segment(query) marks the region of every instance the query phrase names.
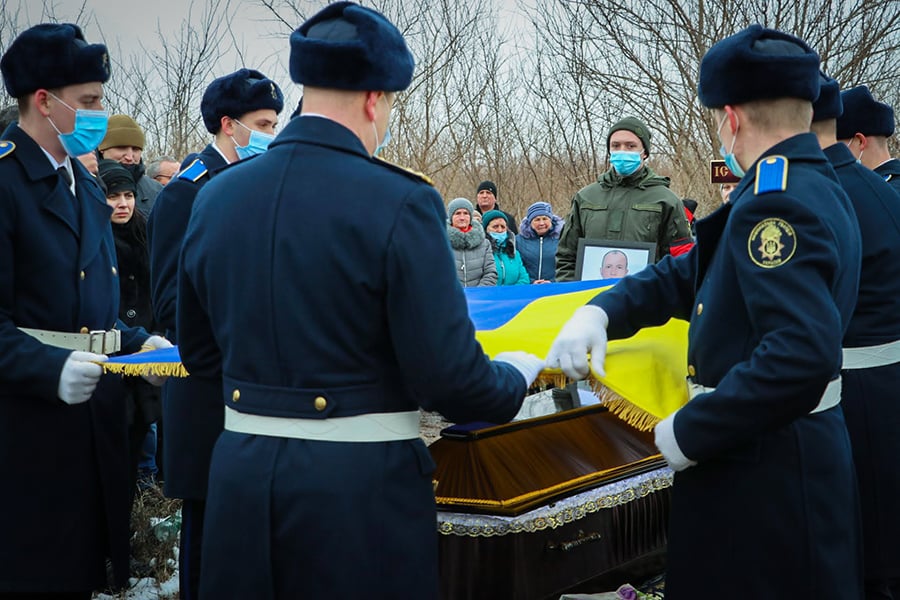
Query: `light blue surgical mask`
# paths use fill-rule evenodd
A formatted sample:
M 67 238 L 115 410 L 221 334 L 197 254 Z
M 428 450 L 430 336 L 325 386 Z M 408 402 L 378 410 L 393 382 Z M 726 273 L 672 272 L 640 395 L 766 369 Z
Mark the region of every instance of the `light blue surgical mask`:
M 373 152 L 373 156 L 378 156 L 381 151 L 387 146 L 391 139 L 391 134 L 389 125 L 386 129 L 385 133 L 380 142 L 378 142 L 379 138 L 376 125 L 374 121 L 372 121 L 373 130 L 374 134 L 374 138 L 376 142 L 376 147 Z M 386 95 L 381 98 L 386 100 Z
M 231 140 L 235 143 L 235 148 L 238 158 L 242 160 L 265 152 L 271 142 L 275 139 L 274 135 L 269 134 L 255 130 L 249 128 L 236 119 L 234 121 L 250 132 L 249 139 L 246 146 L 239 146 L 232 136 Z
M 610 162 L 614 169 L 622 176 L 627 176 L 632 174 L 637 171 L 641 164 L 641 155 L 639 152 L 625 151 L 612 151 L 610 154 Z
M 108 125 L 108 111 L 102 110 L 74 109 L 55 95 L 48 92 L 52 97 L 75 113 L 74 127 L 72 132 L 62 134 L 48 115 L 49 122 L 57 133 L 61 144 L 68 155 L 74 158 L 94 151 L 105 137 Z
M 498 246 L 503 246 L 506 242 L 508 238 L 508 232 L 488 232 L 491 237 L 497 242 Z
M 724 142 L 720 147 L 719 152 L 728 168 L 736 177 L 741 178 L 745 175 L 745 172 L 738 162 L 733 152 L 734 146 L 735 145 L 737 132 L 735 132 L 732 142 L 731 150 L 726 152 Z M 720 134 L 722 128 L 728 116 L 727 113 L 722 120 L 717 130 L 717 134 Z

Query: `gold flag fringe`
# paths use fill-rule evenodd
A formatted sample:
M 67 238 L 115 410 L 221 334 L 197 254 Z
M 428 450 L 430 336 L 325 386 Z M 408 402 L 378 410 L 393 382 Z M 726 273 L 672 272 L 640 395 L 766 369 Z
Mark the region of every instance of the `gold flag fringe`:
M 661 419 L 634 404 L 619 394 L 607 387 L 591 373 L 588 378 L 591 388 L 602 404 L 608 408 L 611 412 L 631 426 L 641 431 L 651 431 Z M 537 379 L 538 383 L 561 388 L 566 386 L 571 381 L 559 370 L 545 370 L 540 373 Z
M 591 374 L 588 379 L 592 389 L 599 398 L 601 403 L 609 409 L 615 415 L 633 427 L 641 431 L 651 431 L 661 419 L 634 404 L 619 394 L 605 386 Z
M 168 363 L 149 363 L 135 364 L 113 363 L 99 363 L 103 368 L 105 373 L 113 373 L 122 374 L 128 376 L 143 376 L 148 375 L 168 377 L 188 377 L 189 373 L 182 363 Z

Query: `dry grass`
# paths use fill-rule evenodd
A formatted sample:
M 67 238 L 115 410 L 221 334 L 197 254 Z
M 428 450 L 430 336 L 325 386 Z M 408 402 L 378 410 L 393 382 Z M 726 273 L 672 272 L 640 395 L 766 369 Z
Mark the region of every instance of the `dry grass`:
M 132 534 L 132 553 L 138 563 L 149 567 L 149 573 L 133 573 L 132 576 L 143 576 L 152 577 L 161 582 L 170 578 L 178 564 L 174 550 L 177 545 L 177 527 L 155 526 L 163 519 L 174 517 L 181 507 L 181 500 L 166 498 L 156 486 L 145 490 L 138 490 L 135 497 L 131 518 Z

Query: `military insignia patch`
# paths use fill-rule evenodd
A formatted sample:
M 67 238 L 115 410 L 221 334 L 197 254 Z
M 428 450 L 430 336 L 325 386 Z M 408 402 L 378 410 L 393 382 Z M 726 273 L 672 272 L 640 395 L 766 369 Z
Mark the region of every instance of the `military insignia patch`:
M 13 142 L 4 140 L 0 140 L 0 159 L 4 158 L 12 153 L 16 147 L 16 146 Z
M 748 241 L 748 252 L 751 259 L 755 264 L 763 268 L 775 268 L 788 262 L 795 253 L 797 241 L 793 228 L 785 220 L 778 218 L 770 218 L 762 221 L 755 226 L 751 232 Z
M 189 166 L 184 169 L 176 176 L 178 179 L 182 179 L 194 182 L 198 181 L 202 177 L 207 174 L 208 171 L 203 162 L 197 157 Z

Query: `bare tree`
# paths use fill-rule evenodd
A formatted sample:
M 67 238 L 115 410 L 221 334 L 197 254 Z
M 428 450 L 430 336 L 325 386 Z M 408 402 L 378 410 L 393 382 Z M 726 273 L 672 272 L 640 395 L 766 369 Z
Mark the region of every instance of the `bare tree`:
M 661 171 L 673 177 L 673 188 L 683 195 L 695 197 L 713 206 L 713 188 L 708 184 L 707 165 L 719 143 L 709 111 L 703 110 L 696 97 L 698 68 L 703 55 L 713 43 L 754 22 L 792 33 L 808 41 L 821 55 L 825 68 L 846 87 L 865 82 L 888 103 L 897 104 L 900 52 L 900 3 L 896 0 L 877 2 L 866 0 L 823 2 L 819 0 L 761 0 L 736 4 L 728 0 L 685 2 L 677 0 L 558 0 L 540 5 L 532 12 L 541 50 L 537 67 L 543 74 L 556 72 L 562 91 L 554 100 L 563 105 L 545 112 L 584 115 L 588 121 L 597 115 L 584 110 L 585 89 L 591 89 L 618 110 L 600 128 L 629 113 L 642 119 L 653 129 L 653 151 Z M 591 138 L 597 147 L 597 135 L 569 133 L 571 141 Z M 544 89 L 548 104 L 555 97 Z M 581 145 L 580 152 L 591 151 Z

